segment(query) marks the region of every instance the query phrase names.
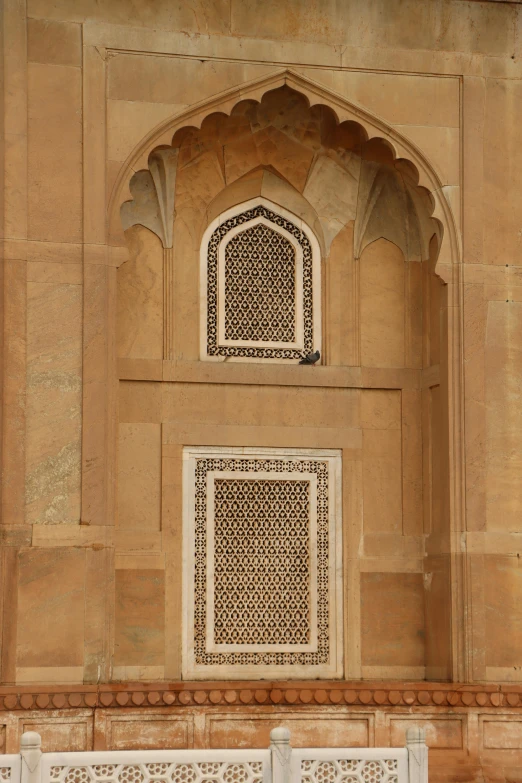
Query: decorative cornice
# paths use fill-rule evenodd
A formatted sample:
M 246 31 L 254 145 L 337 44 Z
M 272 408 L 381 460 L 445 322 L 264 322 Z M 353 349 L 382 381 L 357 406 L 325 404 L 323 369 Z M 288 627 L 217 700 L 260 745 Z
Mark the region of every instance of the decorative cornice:
M 261 705 L 283 707 L 309 706 L 315 709 L 325 706 L 371 707 L 378 708 L 403 707 L 458 708 L 522 708 L 522 685 L 464 685 L 439 683 L 341 682 L 302 683 L 284 682 L 263 683 L 259 682 L 238 683 L 209 682 L 203 683 L 126 683 L 110 685 L 82 686 L 0 687 L 0 710 L 14 710 L 99 708 L 202 707 L 257 706 Z

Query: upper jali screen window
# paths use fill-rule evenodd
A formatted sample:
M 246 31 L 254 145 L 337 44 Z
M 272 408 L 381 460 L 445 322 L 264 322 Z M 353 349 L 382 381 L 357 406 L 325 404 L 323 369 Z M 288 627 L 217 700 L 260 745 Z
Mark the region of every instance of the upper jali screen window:
M 320 254 L 316 238 L 303 221 L 280 207 L 259 198 L 234 208 L 223 214 L 210 225 L 204 235 L 201 251 L 202 305 L 201 310 L 201 359 L 255 361 L 263 360 L 293 362 L 316 350 L 320 344 Z

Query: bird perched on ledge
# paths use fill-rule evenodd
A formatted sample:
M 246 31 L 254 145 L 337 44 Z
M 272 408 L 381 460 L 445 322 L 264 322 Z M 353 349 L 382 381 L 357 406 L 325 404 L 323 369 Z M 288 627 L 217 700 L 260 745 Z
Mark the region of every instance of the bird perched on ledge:
M 319 350 L 306 356 L 299 361 L 299 365 L 314 365 L 320 358 L 320 354 Z

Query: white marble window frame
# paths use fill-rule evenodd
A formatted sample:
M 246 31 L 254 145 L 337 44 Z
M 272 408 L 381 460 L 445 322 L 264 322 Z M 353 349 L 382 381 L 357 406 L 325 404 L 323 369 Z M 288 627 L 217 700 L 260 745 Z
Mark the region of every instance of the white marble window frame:
M 312 255 L 312 317 L 313 345 L 311 350 L 322 350 L 322 340 L 321 250 L 319 243 L 313 231 L 308 224 L 296 215 L 283 207 L 263 197 L 257 197 L 236 205 L 217 216 L 207 227 L 200 242 L 200 360 L 214 362 L 253 362 L 295 364 L 297 358 L 231 356 L 211 355 L 207 352 L 208 322 L 208 251 L 209 243 L 214 232 L 220 225 L 237 216 L 258 206 L 262 206 L 292 223 L 304 233 L 310 244 Z M 224 265 L 221 260 L 224 256 L 224 247 L 232 236 L 245 229 L 246 225 L 262 222 L 264 218 L 256 218 L 231 230 L 220 244 L 218 255 L 218 296 L 217 337 L 219 347 L 233 346 L 253 349 L 266 347 L 276 350 L 292 349 L 302 351 L 304 328 L 303 306 L 304 302 L 303 287 L 302 251 L 300 247 L 300 259 L 296 257 L 296 266 L 300 262 L 300 271 L 299 292 L 296 286 L 296 343 L 285 343 L 258 341 L 249 342 L 224 340 L 224 298 L 219 289 L 222 284 Z M 281 227 L 265 220 L 265 224 L 290 239 L 295 248 L 299 243 Z
M 340 450 L 308 449 L 185 447 L 183 453 L 183 578 L 182 679 L 200 680 L 211 679 L 219 680 L 284 679 L 330 679 L 343 677 L 343 580 L 342 557 L 342 463 Z M 196 528 L 195 499 L 195 475 L 197 459 L 224 459 L 229 458 L 303 460 L 321 460 L 328 464 L 328 554 L 328 616 L 329 630 L 327 663 L 278 665 L 228 664 L 222 665 L 196 663 L 194 626 L 195 610 L 195 560 L 194 547 Z M 265 645 L 216 645 L 208 631 L 213 620 L 208 604 L 208 597 L 212 598 L 212 587 L 207 582 L 207 632 L 205 652 L 225 652 L 236 648 L 241 652 L 264 650 Z M 211 488 L 216 477 L 243 477 L 243 471 L 209 471 L 213 476 L 207 476 L 207 487 Z M 249 478 L 276 477 L 288 480 L 288 473 L 275 472 L 248 471 Z M 213 522 L 213 513 L 207 506 L 207 554 L 210 547 L 208 533 Z M 303 471 L 289 476 L 309 480 L 311 475 Z M 311 585 L 311 607 L 317 607 L 317 597 L 313 599 L 314 586 Z M 284 652 L 289 645 L 277 646 L 277 652 Z M 301 645 L 292 645 L 292 652 L 297 652 Z M 266 645 L 272 652 L 277 645 Z M 311 520 L 311 533 L 316 531 Z M 314 635 L 309 646 L 316 640 Z M 208 527 L 209 516 L 212 521 Z

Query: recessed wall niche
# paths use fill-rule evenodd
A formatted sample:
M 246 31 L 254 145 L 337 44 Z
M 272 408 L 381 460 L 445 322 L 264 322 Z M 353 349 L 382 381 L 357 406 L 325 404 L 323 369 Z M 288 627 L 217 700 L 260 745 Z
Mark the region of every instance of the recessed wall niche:
M 170 566 L 177 575 L 166 580 L 166 657 L 172 656 L 171 676 L 201 679 L 241 679 L 306 677 L 448 677 L 450 663 L 448 606 L 449 580 L 446 556 L 430 556 L 434 590 L 423 598 L 423 582 L 414 576 L 407 622 L 390 628 L 387 646 L 378 644 L 376 655 L 366 655 L 390 614 L 383 603 L 369 601 L 370 581 L 360 573 L 390 573 L 398 595 L 406 582 L 404 573 L 423 574 L 420 552 L 437 552 L 447 529 L 447 446 L 440 437 L 448 429 L 445 386 L 447 354 L 442 337 L 447 310 L 444 289 L 434 270 L 440 245 L 440 227 L 432 215 L 434 201 L 411 162 L 396 158 L 387 140 L 367 137 L 356 122 L 339 123 L 327 106 L 309 106 L 297 92 L 282 88 L 266 93 L 260 102 L 240 101 L 229 114 L 210 114 L 198 129 L 184 126 L 173 135 L 171 152 L 159 148 L 149 157 L 149 169 L 130 181 L 133 200 L 123 211 L 130 260 L 118 267 L 118 350 L 121 366 L 119 411 L 122 434 L 120 446 L 120 527 L 135 521 L 135 508 L 129 516 L 125 482 L 132 482 L 133 451 L 142 448 L 136 423 L 149 428 L 155 466 L 145 475 L 161 505 L 153 526 L 162 541 L 177 541 Z M 206 638 L 207 619 L 196 662 L 186 604 L 189 578 L 182 589 L 182 526 L 182 448 L 204 448 L 208 445 L 221 449 L 311 449 L 342 449 L 345 493 L 343 654 L 329 670 L 316 660 L 288 665 L 231 661 L 234 629 Z M 321 368 L 297 368 L 299 357 L 253 356 L 252 351 L 297 350 L 291 343 L 305 335 L 305 237 L 310 244 L 320 284 L 312 284 L 313 313 L 321 324 Z M 276 317 L 264 319 L 263 300 L 254 289 L 258 281 L 247 274 L 257 263 L 261 275 L 267 273 L 265 259 L 253 256 L 258 237 L 267 246 L 274 242 L 277 274 L 272 269 L 266 294 L 276 302 Z M 407 636 L 415 653 L 400 667 L 391 651 Z M 212 313 L 208 305 L 208 257 L 213 235 L 214 301 Z M 215 348 L 221 343 L 226 350 L 208 357 L 208 312 L 214 317 Z M 161 216 L 173 208 L 172 232 L 161 229 Z M 247 299 L 256 319 L 235 316 Z M 229 243 L 232 285 L 227 303 L 227 248 Z M 227 356 L 227 339 L 246 355 Z M 233 483 L 217 489 L 240 493 L 246 486 Z M 370 628 L 367 644 L 361 645 L 362 630 Z M 174 199 L 165 196 L 167 182 L 174 191 Z M 144 531 L 150 515 L 147 508 L 141 526 Z M 292 317 L 284 322 L 284 305 Z

